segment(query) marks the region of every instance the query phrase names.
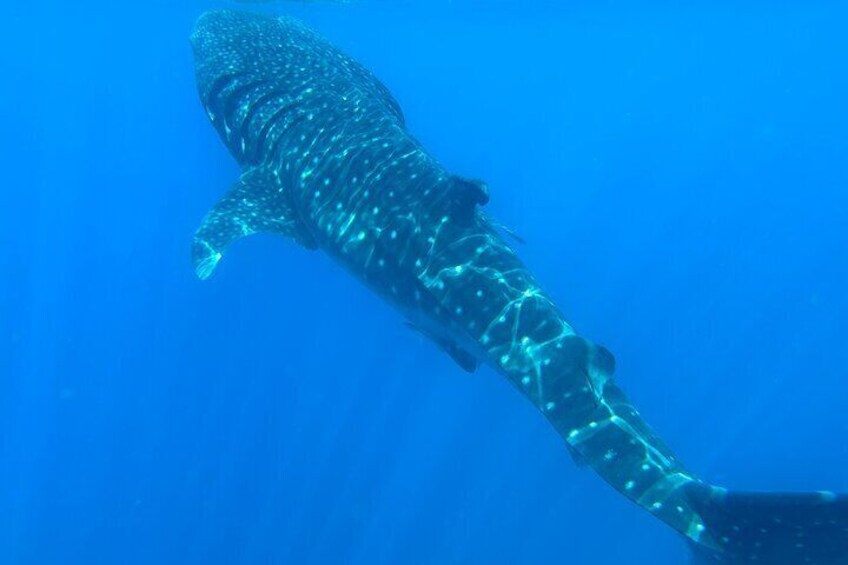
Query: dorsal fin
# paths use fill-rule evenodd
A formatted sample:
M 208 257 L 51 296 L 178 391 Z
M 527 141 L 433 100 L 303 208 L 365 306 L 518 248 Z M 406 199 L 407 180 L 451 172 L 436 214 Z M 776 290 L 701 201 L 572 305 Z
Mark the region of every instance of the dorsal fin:
M 461 225 L 467 226 L 472 222 L 478 205 L 482 206 L 488 203 L 489 199 L 489 195 L 487 185 L 483 181 L 475 179 L 470 179 L 458 176 L 453 176 L 450 180 L 450 195 L 451 217 Z
M 297 214 L 278 178 L 272 172 L 262 169 L 252 169 L 243 175 L 213 207 L 206 216 L 195 234 L 192 249 L 192 260 L 197 276 L 204 280 L 210 277 L 223 255 L 224 248 L 237 239 L 256 233 L 275 233 L 291 237 L 303 246 L 311 249 L 317 247 L 311 236 L 298 220 Z
M 612 377 L 615 372 L 615 367 L 616 363 L 613 354 L 606 348 L 600 345 L 594 344 L 594 354 L 592 358 L 592 368 L 606 376 L 607 378 Z

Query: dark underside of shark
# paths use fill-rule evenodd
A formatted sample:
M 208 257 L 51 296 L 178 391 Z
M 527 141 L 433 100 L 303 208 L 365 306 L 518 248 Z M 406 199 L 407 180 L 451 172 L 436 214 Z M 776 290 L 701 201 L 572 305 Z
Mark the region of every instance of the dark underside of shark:
M 613 380 L 614 359 L 609 352 L 578 335 L 480 209 L 490 198 L 484 183 L 452 175 L 407 131 L 399 105 L 373 74 L 296 20 L 232 11 L 216 11 L 201 16 L 192 37 L 200 96 L 209 118 L 244 171 L 242 176 L 208 214 L 193 239 L 193 262 L 199 277 L 210 277 L 228 244 L 238 238 L 258 232 L 283 234 L 309 249 L 321 249 L 403 313 L 409 322 L 433 340 L 468 372 L 485 362 L 508 379 L 548 419 L 575 458 L 588 464 L 617 491 L 682 534 L 688 541 L 698 563 L 848 564 L 848 497 L 829 493 L 793 494 L 734 493 L 704 483 L 682 465 L 639 415 Z

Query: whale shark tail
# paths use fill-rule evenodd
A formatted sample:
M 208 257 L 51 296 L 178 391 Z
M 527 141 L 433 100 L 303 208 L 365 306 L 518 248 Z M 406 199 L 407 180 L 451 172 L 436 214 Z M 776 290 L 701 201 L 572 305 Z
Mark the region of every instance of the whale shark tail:
M 848 565 L 848 496 L 825 492 L 802 494 L 732 492 L 707 484 L 688 471 L 641 417 L 614 380 L 615 360 L 607 350 L 574 334 L 560 339 L 549 364 L 543 366 L 554 375 L 546 383 L 545 396 L 536 397 L 541 410 L 565 440 L 570 452 L 583 461 L 623 495 L 683 535 L 691 545 L 695 564 L 830 565 Z M 565 399 L 555 403 L 547 398 Z M 565 409 L 557 411 L 562 403 Z
M 693 507 L 699 514 L 705 527 L 703 543 L 690 543 L 693 553 L 692 563 L 698 565 L 732 564 L 804 565 L 848 565 L 848 496 L 828 493 L 792 494 L 730 492 L 720 489 L 693 485 L 692 490 L 687 493 Z

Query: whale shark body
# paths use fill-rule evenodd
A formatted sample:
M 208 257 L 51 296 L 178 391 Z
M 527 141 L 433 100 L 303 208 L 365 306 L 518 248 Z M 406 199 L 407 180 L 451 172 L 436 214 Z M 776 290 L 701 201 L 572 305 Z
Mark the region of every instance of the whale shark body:
M 376 76 L 297 20 L 233 11 L 214 11 L 200 17 L 192 37 L 200 98 L 213 125 L 243 169 L 243 175 L 206 216 L 193 241 L 193 265 L 201 279 L 211 276 L 231 241 L 258 232 L 283 234 L 308 249 L 323 250 L 398 310 L 468 372 L 485 363 L 509 380 L 548 419 L 576 460 L 586 463 L 620 493 L 681 533 L 689 542 L 699 563 L 848 564 L 848 497 L 828 493 L 796 494 L 731 493 L 703 482 L 689 471 L 643 420 L 613 380 L 614 360 L 610 352 L 578 335 L 481 209 L 490 197 L 485 183 L 451 174 L 408 132 L 400 106 Z

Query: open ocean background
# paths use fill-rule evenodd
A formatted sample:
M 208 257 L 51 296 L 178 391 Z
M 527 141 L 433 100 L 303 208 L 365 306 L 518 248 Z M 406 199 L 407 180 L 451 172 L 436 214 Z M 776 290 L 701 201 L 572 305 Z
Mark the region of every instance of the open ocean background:
M 575 468 L 556 433 L 506 381 L 487 368 L 468 376 L 326 257 L 271 236 L 239 241 L 211 281 L 196 281 L 188 258 L 192 233 L 207 210 L 240 173 L 198 104 L 188 35 L 204 9 L 236 5 L 211 1 L 105 3 L 44 1 L 4 3 L 0 38 L 0 564 L 23 564 L 681 564 L 687 552 L 675 533 L 623 499 L 589 470 Z M 694 472 L 713 482 L 736 489 L 848 491 L 848 109 L 848 7 L 839 2 L 635 2 L 432 2 L 349 6 L 285 4 L 265 8 L 301 17 L 380 76 L 400 101 L 412 131 L 455 172 L 487 180 L 493 197 L 487 209 L 528 241 L 518 250 L 582 335 L 608 347 L 618 358 L 618 380 L 640 410 Z

